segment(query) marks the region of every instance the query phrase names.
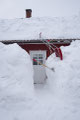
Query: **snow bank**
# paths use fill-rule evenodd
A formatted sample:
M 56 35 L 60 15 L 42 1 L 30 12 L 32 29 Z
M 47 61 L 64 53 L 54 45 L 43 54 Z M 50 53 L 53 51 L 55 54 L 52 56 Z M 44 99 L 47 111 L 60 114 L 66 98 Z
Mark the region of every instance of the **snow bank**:
M 80 50 L 80 41 L 74 41 L 76 42 L 72 42 L 70 46 L 65 47 L 61 47 L 63 55 L 63 61 L 60 61 L 60 59 L 56 57 L 55 56 L 54 54 L 52 55 L 48 58 L 47 63 L 50 67 L 54 67 L 55 71 L 54 73 L 50 72 L 47 72 L 50 81 L 49 82 L 51 81 L 51 85 L 53 86 L 54 82 L 56 82 L 56 84 L 55 88 L 57 89 L 57 87 L 62 87 L 62 84 L 63 86 L 64 87 L 63 83 L 64 85 L 65 83 L 65 87 L 67 87 L 66 86 L 74 89 L 73 94 L 77 86 L 75 85 L 79 85 L 80 73 L 80 52 L 79 54 Z M 68 88 L 63 88 L 67 90 L 69 90 Z M 61 88 L 59 91 L 60 93 Z M 53 80 L 51 79 L 52 77 L 53 79 Z M 53 84 L 52 83 L 53 81 Z
M 16 95 L 16 96 L 20 94 L 20 95 L 22 94 L 30 96 L 31 95 L 32 97 L 33 91 L 33 71 L 32 64 L 30 58 L 30 57 L 27 52 L 26 52 L 22 49 L 16 44 L 9 45 L 5 45 L 1 43 L 0 44 L 0 95 L 1 93 L 5 95 L 5 94 L 8 95 Z
M 56 72 L 52 72 L 52 71 L 48 69 L 46 70 L 48 78 L 47 81 L 48 82 L 44 85 L 37 85 L 33 87 L 33 71 L 32 66 L 29 55 L 22 49 L 16 44 L 10 45 L 5 45 L 1 43 L 0 44 L 0 56 L 1 54 L 0 61 L 0 116 L 1 120 L 52 120 L 79 120 L 80 118 L 80 53 L 79 55 L 80 47 L 80 41 L 75 41 L 69 46 L 65 47 L 61 47 L 63 54 L 64 59 L 62 61 L 53 54 L 49 57 L 47 61 L 47 65 L 50 67 L 54 67 Z
M 62 100 L 62 105 L 58 104 L 58 109 L 60 106 L 60 111 L 57 111 L 58 115 L 59 114 L 61 110 L 61 113 L 56 119 L 63 120 L 63 118 L 67 119 L 68 120 L 77 120 L 75 119 L 79 120 L 80 118 L 80 41 L 74 41 L 76 42 L 72 42 L 70 46 L 65 47 L 61 47 L 63 54 L 63 61 L 60 61 L 60 59 L 55 57 L 55 55 L 54 54 L 49 57 L 47 61 L 47 65 L 50 67 L 54 67 L 55 71 L 54 74 L 52 71 L 48 71 L 47 69 L 48 80 L 47 81 L 50 88 L 55 97 L 57 97 L 57 99 L 59 99 L 60 103 Z M 60 116 L 60 119 L 59 118 Z

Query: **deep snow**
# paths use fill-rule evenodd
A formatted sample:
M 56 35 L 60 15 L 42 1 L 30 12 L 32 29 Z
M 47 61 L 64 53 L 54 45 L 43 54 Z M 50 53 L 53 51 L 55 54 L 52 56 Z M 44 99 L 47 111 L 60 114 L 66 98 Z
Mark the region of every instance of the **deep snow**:
M 49 87 L 50 85 L 51 92 L 53 92 L 54 96 L 60 100 L 58 101 L 62 101 L 62 104 L 61 105 L 59 104 L 61 108 L 57 110 L 58 112 L 58 116 L 55 116 L 60 120 L 66 119 L 67 120 L 79 120 L 80 118 L 80 41 L 75 41 L 75 42 L 73 41 L 71 45 L 66 47 L 61 47 L 63 54 L 63 61 L 60 61 L 59 58 L 56 58 L 55 55 L 50 56 L 48 60 L 47 61 L 47 65 L 51 67 L 54 67 L 55 71 L 54 75 L 52 74 L 54 73 L 52 73 L 47 70 L 48 80 L 47 80 Z M 61 113 L 59 116 L 60 111 Z
M 63 61 L 62 61 L 58 58 L 56 58 L 54 53 L 51 55 L 46 62 L 46 63 L 49 67 L 53 67 L 55 68 L 55 72 L 49 71 L 51 70 L 46 69 L 46 71 L 48 78 L 45 84 L 43 85 L 33 85 L 33 72 L 32 63 L 29 55 L 22 49 L 16 44 L 8 45 L 4 45 L 0 42 L 0 56 L 1 54 L 0 61 L 0 119 L 3 120 L 54 120 L 79 120 L 80 118 L 80 53 L 79 55 L 80 47 L 80 41 L 73 41 L 71 45 L 66 47 L 61 47 L 63 54 Z
M 32 96 L 33 86 L 33 72 L 32 63 L 29 55 L 27 54 L 29 53 L 27 53 L 16 44 L 9 45 L 5 45 L 1 43 L 0 44 L 0 93 L 5 93 L 6 91 L 6 95 L 11 95 L 9 94 L 14 95 L 21 94 L 23 95 L 24 93 Z
M 78 16 L 74 16 L 67 18 L 50 18 L 46 17 L 40 18 L 33 18 L 35 17 L 30 18 L 14 19 L 9 19 L 11 20 L 5 19 L 0 19 L 0 41 L 5 40 L 26 40 L 39 39 L 39 34 L 42 33 L 42 38 L 45 39 L 63 39 L 78 38 L 79 40 L 80 36 L 80 15 L 76 15 Z

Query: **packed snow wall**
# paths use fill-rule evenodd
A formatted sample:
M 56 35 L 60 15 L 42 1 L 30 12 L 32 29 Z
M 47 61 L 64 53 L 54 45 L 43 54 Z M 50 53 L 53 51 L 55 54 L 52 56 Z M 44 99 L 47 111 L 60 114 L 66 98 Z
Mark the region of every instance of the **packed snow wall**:
M 32 94 L 33 88 L 33 71 L 32 64 L 29 54 L 19 47 L 17 44 L 5 45 L 1 43 L 0 44 L 0 92 L 4 92 L 5 90 L 6 94 L 18 94 L 16 93 L 21 94 L 28 94 L 28 95 Z

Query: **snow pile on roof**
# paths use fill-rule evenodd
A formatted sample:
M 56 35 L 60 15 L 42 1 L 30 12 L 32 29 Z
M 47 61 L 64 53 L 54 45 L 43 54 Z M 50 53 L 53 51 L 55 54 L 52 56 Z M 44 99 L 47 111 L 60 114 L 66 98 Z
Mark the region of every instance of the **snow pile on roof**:
M 23 93 L 29 96 L 31 95 L 32 97 L 33 85 L 33 71 L 31 62 L 30 57 L 27 52 L 26 52 L 22 49 L 16 44 L 9 45 L 5 45 L 1 43 L 0 44 L 0 94 L 13 95 L 11 94 L 19 96 L 18 95 L 18 94 L 23 95 Z
M 80 38 L 80 16 L 72 16 L 74 17 L 66 18 L 50 18 L 44 17 L 46 18 L 31 18 L 17 19 L 7 20 L 7 19 L 5 20 L 1 19 L 0 22 L 0 40 L 24 40 L 39 39 L 39 34 L 42 33 L 42 38 L 45 39 L 65 39 L 63 38 L 67 39 L 74 38 L 72 39 L 76 38 Z

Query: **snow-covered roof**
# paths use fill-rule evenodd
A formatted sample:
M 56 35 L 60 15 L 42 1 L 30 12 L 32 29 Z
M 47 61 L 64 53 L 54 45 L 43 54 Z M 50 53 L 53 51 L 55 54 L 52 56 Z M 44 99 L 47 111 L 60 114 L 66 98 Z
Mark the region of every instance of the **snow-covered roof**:
M 39 35 L 41 32 L 41 37 L 44 39 L 69 39 L 80 38 L 80 16 L 72 16 L 74 17 L 64 18 L 47 18 L 49 17 L 41 18 L 29 18 L 13 19 L 0 19 L 0 41 L 5 40 L 31 40 L 35 39 L 33 40 L 39 39 Z

